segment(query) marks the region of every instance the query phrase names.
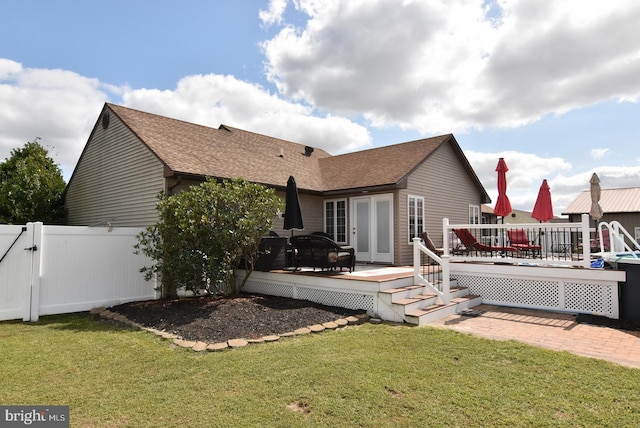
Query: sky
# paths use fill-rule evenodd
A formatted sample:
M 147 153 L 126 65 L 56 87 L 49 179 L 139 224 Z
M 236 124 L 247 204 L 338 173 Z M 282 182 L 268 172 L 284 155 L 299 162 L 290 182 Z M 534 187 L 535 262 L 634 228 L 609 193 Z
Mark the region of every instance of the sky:
M 321 148 L 334 155 L 445 134 L 454 135 L 495 205 L 497 198 L 497 162 L 503 156 L 509 168 L 507 193 L 514 209 L 532 211 L 543 178 L 549 181 L 555 214 L 559 216 L 580 192 L 588 190 L 590 176 L 596 171 L 604 188 L 640 187 L 640 38 L 640 3 L 636 0 L 213 0 L 113 0 L 106 2 L 71 0 L 4 0 L 0 2 L 0 162 L 10 156 L 11 151 L 38 137 L 69 180 L 105 101 L 212 127 L 224 124 Z

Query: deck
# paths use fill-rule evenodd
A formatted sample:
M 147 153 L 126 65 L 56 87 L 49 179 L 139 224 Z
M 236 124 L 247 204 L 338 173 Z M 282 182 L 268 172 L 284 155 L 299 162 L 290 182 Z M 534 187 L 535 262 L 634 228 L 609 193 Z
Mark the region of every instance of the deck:
M 447 218 L 443 219 L 443 236 L 451 238 L 444 241 L 443 255 L 439 256 L 425 247 L 419 237 L 413 240 L 414 257 L 412 266 L 382 266 L 359 264 L 354 272 L 326 271 L 307 269 L 288 271 L 253 272 L 245 286 L 246 291 L 314 301 L 325 305 L 366 310 L 371 316 L 390 321 L 411 323 L 420 325 L 463 311 L 481 303 L 520 308 L 579 314 L 598 315 L 616 319 L 620 316 L 618 288 L 626 279 L 625 271 L 592 266 L 591 245 L 593 230 L 589 228 L 589 216 L 583 215 L 580 223 L 510 224 L 450 224 Z M 609 248 L 615 248 L 623 243 L 618 226 L 600 223 L 598 227 L 599 249 L 606 247 L 602 232 L 604 226 L 611 229 Z M 530 241 L 523 250 L 503 245 L 510 233 L 518 232 Z M 464 243 L 457 239 L 457 229 L 467 229 L 471 236 L 482 238 L 488 244 Z M 635 247 L 640 251 L 640 245 L 634 241 Z
M 278 270 L 266 272 L 253 271 L 243 291 L 313 301 L 324 305 L 365 310 L 370 315 L 387 321 L 404 322 L 421 325 L 464 310 L 481 303 L 481 297 L 470 295 L 467 288 L 451 285 L 451 302 L 446 305 L 440 304 L 435 294 L 426 292 L 423 286 L 415 285 L 413 267 L 403 266 L 357 265 L 354 272 L 326 271 L 304 269 L 296 271 Z
M 625 280 L 624 272 L 612 270 L 597 270 L 566 267 L 548 267 L 517 265 L 507 265 L 499 263 L 451 262 L 450 267 L 450 302 L 444 304 L 424 286 L 416 285 L 414 278 L 414 268 L 410 266 L 357 265 L 354 272 L 326 271 L 304 269 L 296 271 L 280 270 L 265 272 L 253 271 L 243 291 L 312 301 L 326 305 L 365 310 L 369 315 L 388 321 L 422 325 L 471 308 L 482 303 L 504 306 L 561 312 L 594 314 L 615 318 L 619 317 L 618 283 Z M 437 285 L 441 271 L 437 269 L 430 281 Z

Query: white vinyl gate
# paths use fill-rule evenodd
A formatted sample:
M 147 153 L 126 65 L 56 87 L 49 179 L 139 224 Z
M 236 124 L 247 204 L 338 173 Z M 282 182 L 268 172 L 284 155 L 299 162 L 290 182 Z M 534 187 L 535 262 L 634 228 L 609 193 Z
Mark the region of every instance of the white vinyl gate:
M 37 321 L 40 315 L 46 315 L 85 311 L 101 306 L 109 306 L 133 301 L 159 298 L 155 283 L 145 281 L 140 269 L 151 262 L 144 256 L 134 254 L 134 247 L 140 228 L 77 227 L 65 226 L 45 226 L 41 223 L 30 223 L 25 226 L 0 225 L 0 320 L 19 319 L 26 321 Z

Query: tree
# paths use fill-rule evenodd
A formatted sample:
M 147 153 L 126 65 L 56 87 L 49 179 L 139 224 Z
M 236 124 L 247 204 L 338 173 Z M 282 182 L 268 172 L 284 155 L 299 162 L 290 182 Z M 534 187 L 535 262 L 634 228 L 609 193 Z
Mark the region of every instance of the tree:
M 274 189 L 237 179 L 219 183 L 214 180 L 209 180 L 184 192 L 166 197 L 161 192 L 157 207 L 161 221 L 149 227 L 139 235 L 136 250 L 146 255 L 154 261 L 152 266 L 141 268 L 148 280 L 159 274 L 162 286 L 163 296 L 172 298 L 180 287 L 197 294 L 203 291 L 213 294 L 227 296 L 241 291 L 253 269 L 262 237 L 272 228 L 274 218 L 283 207 L 283 200 L 276 196 Z M 245 275 L 240 285 L 236 287 L 236 270 L 243 260 L 246 266 Z
M 31 221 L 40 221 L 51 224 L 61 224 L 64 220 L 63 198 L 62 196 L 65 189 L 65 183 L 59 167 L 49 156 L 48 152 L 40 143 L 37 137 L 34 141 L 26 143 L 24 147 L 12 150 L 9 158 L 0 164 L 0 223 L 19 224 L 24 224 Z

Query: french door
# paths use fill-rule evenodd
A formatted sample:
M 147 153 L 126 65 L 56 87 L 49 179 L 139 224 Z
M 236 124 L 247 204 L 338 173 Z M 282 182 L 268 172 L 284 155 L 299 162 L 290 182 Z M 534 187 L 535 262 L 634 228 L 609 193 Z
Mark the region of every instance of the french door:
M 364 262 L 372 262 L 393 263 L 393 194 L 388 194 L 363 197 L 351 198 L 351 217 L 352 232 L 351 243 L 355 250 L 356 260 Z

